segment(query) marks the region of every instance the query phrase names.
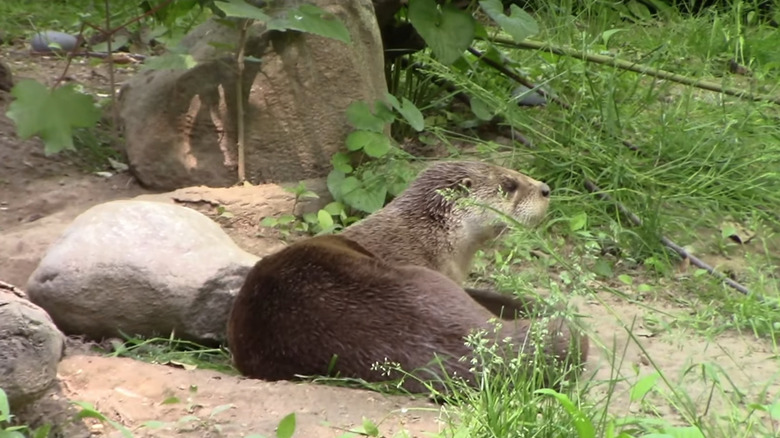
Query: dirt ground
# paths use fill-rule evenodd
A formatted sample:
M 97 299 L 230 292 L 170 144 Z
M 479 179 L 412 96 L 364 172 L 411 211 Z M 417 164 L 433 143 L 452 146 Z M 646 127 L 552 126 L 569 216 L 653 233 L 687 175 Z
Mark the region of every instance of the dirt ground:
M 363 416 L 381 424 L 380 429 L 386 437 L 403 428 L 415 437 L 440 430 L 439 411 L 425 400 L 413 401 L 407 397 L 392 397 L 366 391 L 296 383 L 271 383 L 248 380 L 204 370 L 188 370 L 121 359 L 70 353 L 58 369 L 65 397 L 90 403 L 107 416 L 133 430 L 139 436 L 241 436 L 248 432 L 272 435 L 276 423 L 291 411 L 297 414 L 299 437 L 337 437 L 347 429 L 360 426 Z M 603 304 L 595 300 L 580 300 L 579 307 L 601 348 L 594 347 L 589 371 L 595 374 L 596 381 L 622 377 L 627 381 L 618 384 L 612 400 L 612 412 L 619 415 L 636 414 L 660 415 L 677 423 L 681 415 L 658 396 L 654 414 L 638 403 L 629 404 L 629 385 L 640 376 L 652 373 L 651 360 L 664 371 L 673 383 L 681 385 L 704 416 L 710 385 L 684 372 L 693 363 L 715 362 L 751 402 L 768 402 L 777 396 L 779 386 L 775 380 L 780 370 L 770 343 L 747 334 L 728 333 L 710 341 L 692 332 L 676 330 L 654 335 L 648 326 L 648 317 L 659 313 L 628 303 L 609 293 L 600 294 Z M 50 244 L 78 214 L 99 203 L 147 194 L 126 171 L 107 177 L 89 173 L 72 160 L 43 156 L 43 146 L 38 139 L 23 141 L 17 138 L 12 122 L 4 115 L 9 97 L 3 95 L 0 119 L 0 279 L 23 287 Z M 50 84 L 61 71 L 63 62 L 8 52 L 2 54 L 18 78 L 28 76 Z M 279 242 L 258 239 L 256 226 L 233 226 L 226 231 L 249 252 L 274 249 Z M 105 67 L 84 64 L 71 67 L 72 79 L 104 90 L 108 83 Z M 670 303 L 654 302 L 651 307 L 673 315 L 688 311 Z M 90 420 L 89 426 L 94 436 L 116 434 Z M 151 430 L 138 427 L 150 419 L 167 423 L 164 428 Z M 630 326 L 636 317 L 634 332 L 642 347 L 634 343 L 622 326 Z M 596 400 L 607 391 L 605 385 L 595 385 L 591 391 Z M 619 362 L 612 366 L 607 351 L 616 351 Z M 720 403 L 716 395 L 708 413 L 716 413 Z M 170 404 L 162 403 L 174 395 L 181 402 Z

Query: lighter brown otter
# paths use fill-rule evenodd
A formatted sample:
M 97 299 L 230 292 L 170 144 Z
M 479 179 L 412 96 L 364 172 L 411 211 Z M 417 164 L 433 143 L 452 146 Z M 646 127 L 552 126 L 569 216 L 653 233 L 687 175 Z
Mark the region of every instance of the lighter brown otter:
M 228 340 L 236 368 L 246 376 L 268 380 L 292 379 L 299 375 L 324 375 L 330 373 L 377 382 L 389 378 L 371 367 L 378 362 L 391 361 L 422 379 L 441 379 L 443 372 L 471 379 L 471 363 L 458 359 L 472 354 L 464 338 L 476 329 L 494 330 L 490 321 L 496 314 L 504 318 L 497 339 L 511 338 L 514 345 L 530 355 L 539 346 L 550 360 L 585 362 L 588 348 L 587 338 L 575 332 L 565 320 L 556 317 L 548 323 L 544 345 L 534 346 L 528 340 L 533 321 L 524 317 L 531 302 L 484 290 L 464 289 L 460 285 L 469 271 L 474 253 L 506 228 L 506 222 L 494 209 L 530 227 L 538 223 L 548 209 L 550 190 L 547 185 L 515 171 L 490 164 L 464 161 L 436 163 L 420 174 L 401 195 L 380 210 L 336 235 L 312 237 L 294 244 L 258 262 L 250 272 L 233 305 L 228 324 Z M 404 387 L 413 392 L 425 392 L 425 386 L 415 379 L 406 379 Z

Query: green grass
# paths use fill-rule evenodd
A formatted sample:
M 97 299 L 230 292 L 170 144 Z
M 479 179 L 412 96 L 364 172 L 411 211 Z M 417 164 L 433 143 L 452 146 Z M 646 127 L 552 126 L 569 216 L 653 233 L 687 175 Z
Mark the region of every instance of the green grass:
M 510 64 L 534 81 L 548 85 L 570 108 L 551 103 L 541 110 L 517 107 L 510 97 L 516 83 L 468 55 L 466 65 L 455 69 L 439 65 L 424 52 L 414 56 L 430 77 L 415 76 L 408 70 L 392 72 L 393 88 L 416 103 L 428 118 L 426 137 L 450 143 L 474 142 L 480 157 L 502 161 L 549 183 L 555 191 L 548 223 L 539 231 L 514 233 L 478 257 L 473 281 L 486 280 L 505 291 L 536 294 L 554 304 L 577 300 L 585 331 L 594 336 L 593 353 L 604 355 L 605 365 L 561 386 L 558 393 L 545 392 L 531 371 L 517 369 L 517 363 L 500 361 L 497 352 L 485 346 L 476 348 L 481 388 L 474 390 L 452 380 L 443 413 L 448 425 L 441 437 L 772 437 L 780 435 L 780 401 L 776 395 L 780 368 L 777 345 L 780 316 L 780 105 L 731 97 L 576 58 L 501 47 Z M 693 16 L 676 13 L 645 21 L 625 17 L 608 2 L 548 2 L 535 12 L 543 33 L 533 38 L 593 54 L 609 53 L 620 59 L 761 94 L 780 96 L 780 30 L 746 19 L 744 12 L 752 3 L 736 1 L 724 13 L 709 11 Z M 31 29 L 79 30 L 78 11 L 98 18 L 102 5 L 91 1 L 66 1 L 60 10 L 43 3 L 0 2 L 0 25 L 10 37 L 30 35 Z M 129 338 L 110 354 L 157 363 L 214 369 L 235 375 L 226 351 L 166 338 L 144 340 Z M 533 147 L 480 140 L 476 128 L 485 124 L 431 82 L 433 78 L 445 80 L 481 102 L 532 143 Z M 752 292 L 745 296 L 683 261 L 659 242 L 662 234 L 723 270 L 729 271 Z M 610 203 L 596 197 L 583 186 L 587 178 L 642 219 L 644 225 L 634 226 Z M 595 333 L 591 303 L 617 322 L 615 333 Z M 757 236 L 743 246 L 728 239 L 726 229 L 737 223 Z M 736 357 L 731 348 L 744 340 L 765 353 Z M 356 385 L 389 392 L 380 386 L 346 380 L 319 378 L 315 382 Z M 733 75 L 728 69 L 729 59 L 749 67 L 753 76 Z M 747 375 L 754 359 L 766 361 L 763 373 Z M 673 368 L 657 350 L 680 358 Z M 637 146 L 640 154 L 627 149 L 623 139 Z M 411 135 L 402 125 L 395 135 Z M 694 346 L 705 353 L 690 354 Z M 475 45 L 485 51 L 487 42 Z
M 512 436 L 643 436 L 770 437 L 779 434 L 780 404 L 773 388 L 778 384 L 777 338 L 780 327 L 780 280 L 778 274 L 780 250 L 780 105 L 731 97 L 575 58 L 501 47 L 513 66 L 536 83 L 546 83 L 570 108 L 550 103 L 543 109 L 518 108 L 509 99 L 515 82 L 469 56 L 469 68 L 454 69 L 439 65 L 425 53 L 415 56 L 428 74 L 451 83 L 483 103 L 532 143 L 533 147 L 480 140 L 474 127 L 483 124 L 465 107 L 451 104 L 450 94 L 422 104 L 429 120 L 450 121 L 427 129 L 444 142 L 474 142 L 479 156 L 512 165 L 550 184 L 555 191 L 549 221 L 540 234 L 524 233 L 511 237 L 478 259 L 475 279 L 486 279 L 504 290 L 525 293 L 542 290 L 553 301 L 570 301 L 572 296 L 600 305 L 624 324 L 618 335 L 644 346 L 645 366 L 631 363 L 637 359 L 599 332 L 612 369 L 563 392 L 575 409 L 545 400 L 521 382 L 512 391 L 500 385 L 484 385 L 481 392 L 465 392 L 459 405 L 447 408 L 455 422 L 443 436 L 507 437 Z M 780 96 L 780 65 L 777 61 L 777 29 L 744 21 L 738 5 L 723 13 L 706 12 L 697 16 L 674 15 L 659 21 L 635 23 L 622 18 L 604 2 L 583 2 L 574 16 L 555 6 L 541 7 L 536 16 L 543 30 L 535 39 L 595 54 L 609 53 L 621 59 L 755 93 Z M 744 296 L 698 268 L 686 264 L 660 243 L 663 234 L 747 286 L 752 294 Z M 599 199 L 583 187 L 588 178 L 642 219 L 643 226 L 634 225 L 610 203 Z M 770 354 L 753 359 L 726 354 L 741 339 Z M 666 357 L 655 357 L 659 343 L 679 343 L 679 365 L 670 368 Z M 726 230 L 736 223 L 757 236 L 744 246 L 728 240 Z M 588 419 L 594 432 L 574 430 L 574 423 L 562 419 L 573 412 Z M 750 68 L 752 77 L 729 74 L 728 61 L 732 59 Z M 693 348 L 724 353 L 717 359 L 686 354 Z M 764 360 L 766 371 L 747 375 L 750 360 Z M 525 409 L 530 404 L 542 418 L 554 419 L 540 424 Z M 588 305 L 580 307 L 587 327 L 599 321 L 588 321 Z M 622 144 L 625 139 L 638 147 L 641 153 L 633 152 Z M 629 309 L 636 311 L 636 318 L 623 315 Z M 478 49 L 488 51 L 488 43 L 479 43 Z

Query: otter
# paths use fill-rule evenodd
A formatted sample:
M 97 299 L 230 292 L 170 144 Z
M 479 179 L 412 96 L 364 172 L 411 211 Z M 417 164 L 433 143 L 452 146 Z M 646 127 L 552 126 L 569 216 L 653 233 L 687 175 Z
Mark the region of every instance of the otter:
M 533 345 L 529 338 L 534 321 L 527 317 L 531 301 L 486 290 L 462 288 L 461 284 L 467 275 L 475 252 L 500 234 L 508 225 L 499 212 L 514 218 L 527 227 L 539 224 L 549 205 L 550 186 L 513 170 L 482 162 L 460 161 L 435 163 L 421 173 L 406 190 L 380 210 L 344 229 L 340 234 L 315 236 L 295 243 L 261 260 L 251 269 L 234 302 L 228 321 L 228 344 L 237 370 L 247 377 L 273 381 L 334 373 L 375 383 L 390 378 L 372 365 L 389 360 L 417 378 L 404 378 L 403 387 L 410 392 L 427 392 L 425 380 L 442 382 L 445 373 L 472 381 L 471 363 L 459 359 L 472 353 L 464 340 L 475 330 L 495 330 L 492 320 L 499 315 L 498 339 L 510 338 L 517 349 L 529 354 L 541 347 L 546 359 L 581 364 L 587 359 L 588 340 L 561 318 L 550 319 L 542 346 Z

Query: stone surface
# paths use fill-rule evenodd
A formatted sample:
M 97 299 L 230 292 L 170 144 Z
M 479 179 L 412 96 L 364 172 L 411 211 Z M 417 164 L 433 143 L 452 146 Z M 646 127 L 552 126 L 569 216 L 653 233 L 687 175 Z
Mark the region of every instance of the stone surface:
M 47 313 L 41 308 L 9 291 L 0 287 L 0 386 L 6 393 L 12 406 L 19 407 L 32 402 L 45 393 L 54 384 L 58 365 L 64 351 L 65 339 Z
M 330 157 L 341 148 L 350 128 L 344 112 L 350 103 L 360 100 L 372 102 L 385 96 L 386 88 L 381 40 L 371 0 L 317 0 L 312 3 L 335 14 L 349 28 L 352 44 L 296 31 L 267 33 L 259 23 L 249 29 L 245 54 L 263 61 L 246 63 L 243 82 L 246 135 L 246 177 L 253 183 L 295 181 L 323 176 L 330 170 Z M 237 182 L 236 82 L 234 55 L 218 47 L 233 46 L 238 39 L 237 31 L 211 20 L 198 27 L 182 40 L 182 44 L 199 64 L 188 70 L 147 70 L 132 78 L 122 91 L 120 98 L 121 112 L 131 169 L 143 184 L 152 188 L 168 190 L 194 185 L 227 186 Z M 296 4 L 301 2 L 288 0 L 281 4 Z
M 30 278 L 27 288 L 30 299 L 47 310 L 60 329 L 65 333 L 83 335 L 95 339 L 122 335 L 167 336 L 173 331 L 177 337 L 210 344 L 224 340 L 227 315 L 231 304 L 248 271 L 259 258 L 238 248 L 216 223 L 192 209 L 158 202 L 142 201 L 114 201 L 95 206 L 78 216 L 59 239 L 50 248 Z
M 75 36 L 61 32 L 48 30 L 34 34 L 30 42 L 32 50 L 38 52 L 69 52 L 76 48 L 78 40 Z

